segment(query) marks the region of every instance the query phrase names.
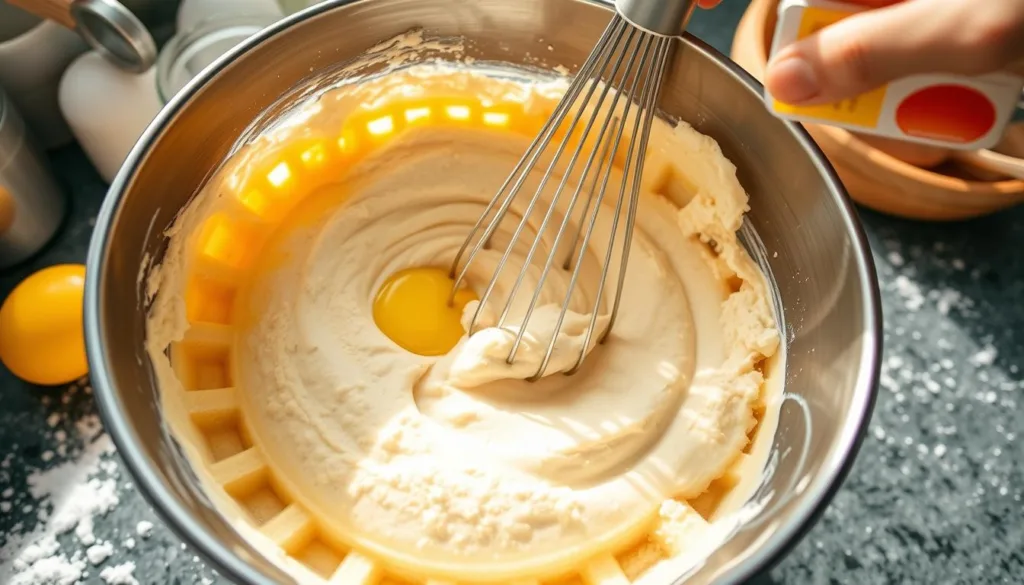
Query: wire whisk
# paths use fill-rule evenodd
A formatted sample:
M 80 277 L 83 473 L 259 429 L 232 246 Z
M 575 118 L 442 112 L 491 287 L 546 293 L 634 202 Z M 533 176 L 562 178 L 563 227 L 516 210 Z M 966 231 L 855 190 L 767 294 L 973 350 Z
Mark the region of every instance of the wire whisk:
M 475 334 L 482 311 L 495 293 L 498 280 L 527 229 L 528 223 L 549 184 L 557 181 L 549 202 L 495 325 L 515 335 L 505 362 L 514 364 L 546 281 L 561 251 L 561 269 L 570 272 L 566 293 L 536 372 L 526 380 L 535 381 L 544 375 L 553 357 L 601 210 L 612 207 L 608 196 L 615 197 L 609 239 L 600 266 L 600 277 L 584 331 L 578 332 L 580 314 L 571 316 L 576 336 L 583 336 L 578 355 L 561 366 L 566 376 L 577 372 L 588 355 L 600 323 L 604 326 L 595 339 L 603 343 L 614 325 L 620 306 L 635 223 L 647 146 L 666 69 L 678 33 L 684 29 L 695 4 L 694 0 L 617 0 L 616 13 L 541 130 L 468 233 L 449 271 L 458 291 L 481 251 L 490 248 L 494 236 L 511 208 L 535 169 L 546 164 L 537 186 L 521 215 L 472 316 L 467 334 Z M 506 323 L 530 269 L 539 270 L 534 291 L 517 328 Z M 609 273 L 618 272 L 609 313 L 602 315 Z M 546 257 L 541 250 L 543 236 L 556 229 Z M 566 207 L 559 222 L 558 205 Z M 622 178 L 613 186 L 613 177 Z

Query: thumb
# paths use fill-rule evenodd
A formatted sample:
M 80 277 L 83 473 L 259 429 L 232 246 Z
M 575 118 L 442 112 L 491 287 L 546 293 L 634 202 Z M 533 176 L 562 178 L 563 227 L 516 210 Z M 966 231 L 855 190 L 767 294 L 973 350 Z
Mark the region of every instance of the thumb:
M 785 103 L 810 105 L 833 102 L 869 91 L 890 81 L 913 74 L 941 71 L 952 73 L 976 73 L 980 62 L 976 54 L 956 40 L 965 36 L 958 33 L 970 18 L 965 9 L 971 2 L 951 2 L 947 0 L 908 0 L 853 15 L 781 50 L 770 62 L 766 73 L 765 84 L 774 97 Z

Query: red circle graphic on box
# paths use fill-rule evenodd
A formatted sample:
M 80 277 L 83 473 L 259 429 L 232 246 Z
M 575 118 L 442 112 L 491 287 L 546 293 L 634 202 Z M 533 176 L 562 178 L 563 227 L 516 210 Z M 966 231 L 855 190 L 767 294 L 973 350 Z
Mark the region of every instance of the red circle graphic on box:
M 904 133 L 910 136 L 956 143 L 970 143 L 982 138 L 993 128 L 996 120 L 996 110 L 989 98 L 975 89 L 958 85 L 935 85 L 916 91 L 904 99 L 896 110 L 896 123 Z

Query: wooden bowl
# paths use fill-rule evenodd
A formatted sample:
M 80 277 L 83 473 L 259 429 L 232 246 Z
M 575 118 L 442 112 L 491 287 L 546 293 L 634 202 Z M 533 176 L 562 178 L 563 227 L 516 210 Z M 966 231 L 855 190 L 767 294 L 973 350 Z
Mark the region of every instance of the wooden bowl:
M 863 139 L 845 129 L 813 124 L 803 125 L 830 160 L 854 200 L 867 207 L 888 214 L 919 220 L 958 220 L 986 215 L 1024 202 L 1024 180 L 981 180 L 955 165 L 945 165 L 933 171 L 910 164 L 888 152 L 910 161 L 920 154 L 922 163 L 930 157 L 926 147 L 919 150 L 913 146 L 875 138 Z M 738 26 L 730 56 L 757 79 L 763 80 L 777 17 L 778 0 L 753 0 Z

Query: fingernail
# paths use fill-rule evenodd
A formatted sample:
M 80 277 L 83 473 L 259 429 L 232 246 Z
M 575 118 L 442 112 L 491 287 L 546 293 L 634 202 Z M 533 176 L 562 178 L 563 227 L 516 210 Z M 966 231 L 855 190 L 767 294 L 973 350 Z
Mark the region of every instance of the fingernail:
M 812 99 L 820 93 L 820 86 L 816 73 L 809 63 L 798 55 L 785 55 L 771 63 L 769 69 L 770 89 L 773 97 L 785 103 L 796 104 Z

